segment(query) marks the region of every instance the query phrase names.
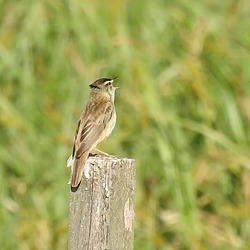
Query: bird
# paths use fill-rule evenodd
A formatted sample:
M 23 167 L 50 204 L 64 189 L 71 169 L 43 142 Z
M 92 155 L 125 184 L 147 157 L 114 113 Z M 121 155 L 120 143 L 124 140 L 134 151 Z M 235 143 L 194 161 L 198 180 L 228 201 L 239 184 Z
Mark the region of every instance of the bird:
M 70 179 L 71 188 L 77 188 L 81 182 L 85 164 L 88 157 L 91 151 L 95 150 L 102 153 L 107 154 L 97 149 L 97 145 L 108 138 L 112 132 L 115 126 L 116 122 L 116 114 L 114 102 L 115 100 L 115 91 L 120 87 L 114 87 L 113 82 L 118 78 L 116 77 L 111 79 L 109 78 L 101 78 L 96 80 L 89 85 L 90 89 L 90 96 L 88 101 L 80 117 L 76 130 L 74 141 L 73 150 L 71 155 L 68 159 L 67 164 L 68 167 L 71 167 L 71 181 Z

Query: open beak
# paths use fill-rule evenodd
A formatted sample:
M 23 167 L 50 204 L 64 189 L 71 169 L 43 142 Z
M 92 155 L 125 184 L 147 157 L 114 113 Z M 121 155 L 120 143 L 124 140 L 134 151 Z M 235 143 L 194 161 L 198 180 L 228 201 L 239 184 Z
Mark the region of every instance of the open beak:
M 118 76 L 114 78 L 112 80 L 113 83 L 118 77 Z M 119 87 L 113 87 L 115 90 L 121 88 Z

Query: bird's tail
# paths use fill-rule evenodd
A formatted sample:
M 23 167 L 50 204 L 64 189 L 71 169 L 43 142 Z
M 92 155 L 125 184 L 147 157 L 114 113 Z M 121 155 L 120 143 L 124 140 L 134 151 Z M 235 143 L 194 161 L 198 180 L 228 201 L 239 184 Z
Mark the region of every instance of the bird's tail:
M 74 157 L 73 159 L 72 155 L 70 155 L 67 161 L 67 167 L 72 167 L 74 163 Z
M 85 152 L 80 158 L 74 160 L 74 163 L 72 167 L 71 182 L 70 180 L 71 186 L 72 187 L 78 187 L 79 183 L 80 184 L 82 177 L 85 163 L 89 154 L 89 152 Z

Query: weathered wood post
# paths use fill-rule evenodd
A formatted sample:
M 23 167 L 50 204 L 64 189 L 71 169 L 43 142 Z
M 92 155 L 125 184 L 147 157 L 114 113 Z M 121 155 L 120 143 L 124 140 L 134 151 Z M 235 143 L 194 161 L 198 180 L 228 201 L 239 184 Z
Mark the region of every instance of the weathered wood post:
M 99 155 L 88 158 L 85 166 L 83 179 L 77 191 L 70 194 L 70 206 L 69 245 L 69 250 L 90 250 L 94 249 L 99 250 L 132 250 L 133 246 L 134 230 L 133 232 L 134 220 L 135 198 L 135 161 L 132 159 L 122 158 L 114 156 L 102 156 Z

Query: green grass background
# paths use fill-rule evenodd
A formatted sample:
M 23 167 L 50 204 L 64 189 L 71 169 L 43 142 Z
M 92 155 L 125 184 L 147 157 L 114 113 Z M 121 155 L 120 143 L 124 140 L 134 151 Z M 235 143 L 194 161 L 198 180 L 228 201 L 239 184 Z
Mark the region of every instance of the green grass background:
M 246 0 L 201 1 L 189 0 L 157 0 L 116 0 L 28 1 L 0 0 L 0 209 L 0 249 L 67 249 L 69 189 L 67 183 L 71 172 L 66 167 L 66 160 L 71 152 L 76 123 L 89 95 L 88 84 L 100 77 L 120 77 L 115 84 L 121 87 L 117 92 L 116 101 L 118 120 L 114 133 L 100 148 L 112 154 L 136 158 L 137 182 L 135 241 L 135 250 L 202 249 L 249 249 L 250 239 L 250 84 L 250 2 Z

